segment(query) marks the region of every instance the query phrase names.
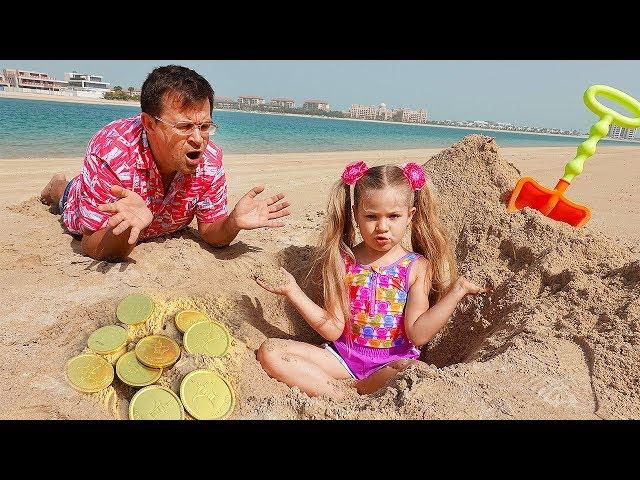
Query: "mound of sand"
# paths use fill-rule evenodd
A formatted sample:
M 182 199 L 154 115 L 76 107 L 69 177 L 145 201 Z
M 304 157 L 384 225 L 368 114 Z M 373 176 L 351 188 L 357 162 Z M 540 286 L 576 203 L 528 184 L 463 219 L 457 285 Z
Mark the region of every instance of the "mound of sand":
M 539 375 L 534 371 L 526 372 L 532 358 L 543 352 L 550 383 L 558 391 L 550 403 L 562 404 L 563 393 L 571 400 L 593 404 L 595 414 L 604 417 L 640 417 L 640 371 L 640 260 L 631 250 L 585 228 L 579 229 L 551 220 L 528 208 L 520 214 L 507 214 L 505 204 L 520 174 L 515 168 L 500 159 L 495 143 L 489 137 L 469 136 L 459 143 L 430 159 L 425 166 L 439 192 L 442 216 L 453 238 L 459 267 L 475 280 L 484 281 L 495 289 L 492 294 L 469 301 L 424 352 L 426 360 L 440 367 L 463 362 L 468 365 L 472 362 L 486 364 L 508 352 L 511 366 L 523 370 L 510 379 L 519 383 L 518 374 Z M 569 385 L 577 370 L 584 372 L 585 385 L 574 386 Z M 581 400 L 578 391 L 587 393 Z
M 0 332 L 0 399 L 3 418 L 125 418 L 133 390 L 117 384 L 95 395 L 79 394 L 64 381 L 64 362 L 85 350 L 88 335 L 103 325 L 116 323 L 115 313 L 118 302 L 131 292 L 152 295 L 157 308 L 145 328 L 130 331 L 130 349 L 140 336 L 158 332 L 183 342 L 173 322 L 175 313 L 186 308 L 203 310 L 227 326 L 233 337 L 230 353 L 218 360 L 186 353 L 158 382 L 176 391 L 183 376 L 195 368 L 212 368 L 229 378 L 238 396 L 233 419 L 268 419 L 332 418 L 349 419 L 508 418 L 640 418 L 640 261 L 636 252 L 586 227 L 578 230 L 528 209 L 514 215 L 506 212 L 505 203 L 521 172 L 502 158 L 494 139 L 474 134 L 427 160 L 424 166 L 438 195 L 441 215 L 452 237 L 461 274 L 493 288 L 490 293 L 464 300 L 445 328 L 423 349 L 422 364 L 410 367 L 379 392 L 364 396 L 352 395 L 342 402 L 310 397 L 268 377 L 255 358 L 255 351 L 267 337 L 294 339 L 319 344 L 322 340 L 283 298 L 260 289 L 253 278 L 279 282 L 276 265 L 283 265 L 317 299 L 318 282 L 303 283 L 312 261 L 312 246 L 323 218 L 318 205 L 306 205 L 306 214 L 281 229 L 243 232 L 241 240 L 224 249 L 212 249 L 198 240 L 194 229 L 138 245 L 131 261 L 114 265 L 82 257 L 77 240 L 63 234 L 58 219 L 34 198 L 8 208 L 17 226 L 4 243 L 6 253 L 0 271 L 22 287 L 3 297 L 3 328 Z

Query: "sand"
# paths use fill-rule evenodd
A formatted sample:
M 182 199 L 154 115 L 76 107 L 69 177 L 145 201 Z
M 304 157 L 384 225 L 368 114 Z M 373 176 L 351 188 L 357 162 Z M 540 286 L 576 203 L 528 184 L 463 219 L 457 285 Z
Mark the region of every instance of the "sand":
M 30 93 L 7 91 L 0 91 L 0 98 L 8 98 L 32 100 L 54 101 L 61 102 L 76 103 L 99 104 L 114 105 L 135 106 L 140 107 L 140 101 L 109 100 L 102 98 L 87 97 L 58 94 Z
M 257 267 L 255 272 L 254 272 L 251 277 L 272 289 L 284 286 L 288 284 L 288 277 L 282 272 L 278 266 L 274 265 L 262 265 Z
M 179 361 L 158 381 L 176 391 L 183 376 L 198 367 L 213 368 L 231 381 L 238 398 L 232 419 L 557 419 L 640 418 L 640 212 L 639 169 L 640 147 L 601 147 L 568 191 L 568 197 L 593 209 L 593 220 L 579 230 L 530 210 L 508 215 L 503 202 L 519 177 L 527 174 L 552 187 L 576 148 L 500 148 L 490 137 L 470 136 L 448 149 L 257 155 L 229 155 L 225 157 L 231 205 L 254 184 L 266 183 L 268 195 L 285 190 L 294 210 L 285 227 L 242 232 L 230 247 L 214 250 L 198 240 L 194 222 L 186 231 L 138 245 L 127 262 L 111 264 L 82 257 L 78 241 L 64 232 L 58 217 L 36 199 L 53 172 L 78 173 L 81 158 L 0 160 L 0 229 L 2 290 L 0 302 L 0 419 L 124 419 L 134 390 L 119 383 L 97 394 L 80 394 L 65 382 L 64 363 L 85 350 L 88 336 L 99 327 L 117 322 L 115 313 L 118 302 L 130 293 L 148 293 L 157 306 L 147 326 L 130 329 L 129 350 L 146 333 L 162 333 L 182 343 L 172 319 L 181 309 L 201 309 L 227 326 L 233 338 L 228 355 L 218 359 L 183 353 Z M 318 343 L 323 341 L 284 299 L 257 286 L 254 276 L 275 280 L 278 265 L 284 265 L 301 284 L 312 258 L 312 248 L 322 223 L 327 191 L 346 163 L 358 159 L 374 164 L 414 161 L 423 163 L 438 193 L 441 215 L 453 241 L 461 273 L 492 287 L 492 293 L 464 300 L 440 334 L 422 350 L 425 363 L 410 368 L 377 393 L 363 396 L 351 395 L 341 402 L 308 396 L 268 377 L 255 359 L 255 351 L 267 336 Z

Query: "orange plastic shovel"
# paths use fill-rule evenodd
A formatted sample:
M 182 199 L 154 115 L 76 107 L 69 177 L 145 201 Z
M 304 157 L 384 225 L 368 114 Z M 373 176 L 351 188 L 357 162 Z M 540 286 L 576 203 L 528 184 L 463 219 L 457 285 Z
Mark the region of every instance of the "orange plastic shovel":
M 513 191 L 507 207 L 508 212 L 515 212 L 525 207 L 530 207 L 540 211 L 544 215 L 555 220 L 566 222 L 575 227 L 579 227 L 587 223 L 591 216 L 591 212 L 589 208 L 571 201 L 565 197 L 564 193 L 574 178 L 582 172 L 585 160 L 595 153 L 597 142 L 609 132 L 610 125 L 614 123 L 622 127 L 631 129 L 640 127 L 640 103 L 632 97 L 614 88 L 604 85 L 593 85 L 586 90 L 583 97 L 585 103 L 589 109 L 599 116 L 600 120 L 591 127 L 589 138 L 578 147 L 576 157 L 565 166 L 564 176 L 559 180 L 554 189 L 550 189 L 543 186 L 530 177 L 521 178 Z M 630 110 L 637 117 L 628 118 L 601 104 L 596 99 L 596 95 L 601 95 L 621 104 Z

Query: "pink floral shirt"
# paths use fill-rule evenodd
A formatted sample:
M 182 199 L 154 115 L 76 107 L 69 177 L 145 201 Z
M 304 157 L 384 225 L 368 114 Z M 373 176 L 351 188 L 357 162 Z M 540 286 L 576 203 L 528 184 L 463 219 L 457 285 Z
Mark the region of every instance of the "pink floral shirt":
M 112 213 L 98 211 L 97 205 L 118 200 L 109 190 L 112 185 L 119 185 L 140 195 L 153 215 L 153 221 L 141 234 L 140 239 L 144 240 L 176 231 L 188 225 L 195 215 L 199 222 L 208 223 L 227 216 L 227 187 L 222 161 L 222 151 L 217 145 L 209 141 L 201 162 L 193 175 L 177 172 L 165 196 L 161 177 L 152 154 L 142 124 L 140 114 L 133 117 L 117 120 L 105 126 L 93 136 L 87 147 L 81 173 L 73 179 L 63 213 L 64 224 L 71 233 L 82 234 L 83 228 L 93 232 L 103 228 Z

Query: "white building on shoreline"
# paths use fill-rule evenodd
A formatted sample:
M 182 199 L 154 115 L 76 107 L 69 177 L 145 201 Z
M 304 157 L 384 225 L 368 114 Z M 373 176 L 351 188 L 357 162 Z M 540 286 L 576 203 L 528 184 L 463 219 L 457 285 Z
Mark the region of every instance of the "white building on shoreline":
M 631 140 L 635 138 L 635 133 L 636 129 L 630 129 L 624 128 L 614 124 L 610 126 L 608 137 L 618 139 L 624 139 Z
M 65 73 L 65 80 L 68 84 L 68 88 L 73 92 L 72 94 L 76 96 L 81 96 L 99 98 L 103 98 L 104 94 L 110 90 L 109 86 L 110 82 L 103 82 L 103 75 L 87 74 L 82 74 L 74 71 L 69 73 Z

